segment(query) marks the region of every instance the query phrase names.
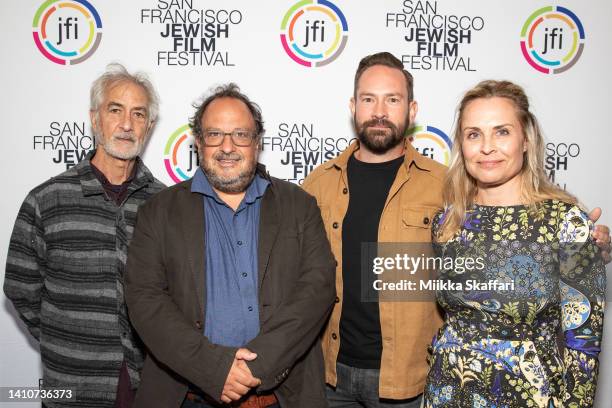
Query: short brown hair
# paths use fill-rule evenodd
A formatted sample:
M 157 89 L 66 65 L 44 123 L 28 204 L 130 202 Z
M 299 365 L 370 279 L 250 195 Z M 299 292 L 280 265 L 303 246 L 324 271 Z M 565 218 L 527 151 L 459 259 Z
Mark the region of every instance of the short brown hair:
M 373 66 L 380 65 L 400 70 L 403 74 L 406 80 L 408 98 L 409 102 L 413 100 L 413 77 L 404 67 L 401 61 L 389 52 L 380 52 L 365 57 L 360 61 L 355 75 L 354 84 L 354 95 L 356 96 L 358 86 L 358 82 L 364 71 Z
M 190 118 L 190 124 L 193 136 L 196 140 L 201 140 L 203 130 L 201 126 L 201 120 L 207 108 L 214 100 L 222 98 L 232 98 L 242 101 L 246 106 L 252 115 L 255 125 L 254 138 L 259 138 L 265 132 L 263 119 L 260 107 L 245 94 L 241 92 L 239 87 L 234 83 L 227 83 L 214 88 L 211 94 L 204 99 L 198 104 L 193 104 L 196 111 L 192 118 Z

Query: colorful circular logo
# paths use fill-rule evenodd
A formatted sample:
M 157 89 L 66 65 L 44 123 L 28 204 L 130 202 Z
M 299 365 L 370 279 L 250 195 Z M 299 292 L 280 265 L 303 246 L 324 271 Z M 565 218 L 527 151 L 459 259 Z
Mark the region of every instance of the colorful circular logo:
M 196 147 L 190 126 L 187 124 L 176 129 L 169 138 L 164 149 L 164 165 L 168 174 L 173 181 L 177 183 L 190 179 L 198 168 L 199 164 Z
M 412 143 L 416 150 L 424 156 L 432 159 L 447 166 L 450 164 L 452 144 L 451 140 L 444 132 L 437 128 L 432 126 L 417 126 L 408 130 L 408 134 Z
M 529 16 L 522 29 L 520 45 L 524 57 L 531 66 L 538 71 L 547 74 L 558 74 L 566 71 L 575 65 L 583 53 L 585 37 L 583 25 L 577 16 L 569 9 L 559 6 L 547 6 L 539 9 Z
M 348 26 L 345 16 L 339 8 L 329 1 L 325 0 L 303 0 L 293 5 L 284 16 L 281 26 L 281 42 L 286 53 L 297 63 L 307 67 L 319 67 L 327 65 L 336 60 L 345 48 L 348 37 Z
M 87 0 L 47 0 L 38 9 L 33 20 L 33 35 L 34 41 L 40 52 L 49 60 L 61 65 L 73 65 L 78 64 L 86 60 L 95 52 L 99 45 L 102 37 L 102 25 L 100 17 L 95 8 Z

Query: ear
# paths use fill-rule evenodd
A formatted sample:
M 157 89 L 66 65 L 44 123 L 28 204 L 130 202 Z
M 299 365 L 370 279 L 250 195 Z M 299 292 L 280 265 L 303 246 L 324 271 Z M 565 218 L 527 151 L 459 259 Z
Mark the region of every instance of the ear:
M 349 106 L 351 113 L 354 118 L 355 115 L 355 108 L 356 110 L 355 102 L 355 98 L 354 96 L 350 98 Z
M 148 136 L 150 135 L 156 123 L 155 121 L 150 121 L 147 126 L 146 132 L 145 135 Z
M 414 124 L 415 123 L 415 119 L 417 115 L 418 111 L 418 103 L 414 100 L 409 103 L 409 112 L 410 124 Z
M 526 153 L 528 149 L 528 143 L 529 143 L 527 138 L 525 137 L 523 140 L 523 152 Z
M 99 133 L 98 130 L 98 117 L 97 112 L 90 110 L 89 112 L 90 120 L 92 128 L 94 131 L 94 133 Z

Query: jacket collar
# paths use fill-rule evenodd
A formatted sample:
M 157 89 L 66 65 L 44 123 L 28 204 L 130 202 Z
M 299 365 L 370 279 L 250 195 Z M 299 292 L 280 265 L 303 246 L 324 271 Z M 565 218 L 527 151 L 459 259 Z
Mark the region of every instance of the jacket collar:
M 413 147 L 410 139 L 407 136 L 404 141 L 404 166 L 408 171 L 413 163 L 421 170 L 428 171 L 431 169 L 431 162 L 427 160 Z M 350 158 L 359 148 L 360 141 L 356 138 L 338 157 L 323 164 L 324 168 L 325 169 L 337 168 L 345 172 Z
M 104 194 L 104 188 L 96 176 L 91 166 L 91 160 L 95 154 L 96 150 L 93 150 L 86 155 L 84 159 L 79 162 L 75 167 L 75 170 L 78 174 L 83 195 L 86 196 L 99 195 Z M 143 163 L 141 159 L 137 157 L 135 162 L 136 170 L 136 174 L 128 189 L 128 196 L 132 192 L 141 188 L 147 185 L 155 180 L 154 176 Z

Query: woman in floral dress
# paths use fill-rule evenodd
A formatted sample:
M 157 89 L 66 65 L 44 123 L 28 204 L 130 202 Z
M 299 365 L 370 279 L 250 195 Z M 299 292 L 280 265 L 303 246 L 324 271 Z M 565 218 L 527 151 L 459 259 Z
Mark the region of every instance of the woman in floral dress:
M 439 256 L 454 258 L 480 258 L 485 268 L 464 271 L 460 268 L 441 270 L 439 278 L 462 284 L 463 290 L 438 291 L 437 298 L 446 315 L 444 324 L 432 342 L 430 368 L 424 396 L 424 407 L 522 408 L 527 407 L 592 407 L 594 402 L 604 313 L 605 269 L 598 250 L 590 236 L 592 224 L 573 196 L 551 184 L 544 171 L 544 143 L 536 118 L 530 113 L 528 100 L 521 87 L 506 81 L 484 81 L 466 93 L 459 106 L 453 156 L 445 187 L 446 210 L 436 216 L 433 227 L 434 246 Z M 469 282 L 486 283 L 469 291 Z

